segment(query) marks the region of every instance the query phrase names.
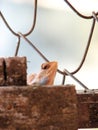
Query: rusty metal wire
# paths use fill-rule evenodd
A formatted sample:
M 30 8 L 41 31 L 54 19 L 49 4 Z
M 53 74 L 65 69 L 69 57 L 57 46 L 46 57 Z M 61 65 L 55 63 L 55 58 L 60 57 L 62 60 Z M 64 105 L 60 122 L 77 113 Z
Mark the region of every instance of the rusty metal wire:
M 85 85 L 78 79 L 74 76 L 66 69 L 64 69 L 64 72 L 72 78 L 77 82 L 86 90 L 89 88 Z
M 89 88 L 85 85 L 78 79 L 74 76 L 73 75 L 79 71 L 82 67 L 86 58 L 90 45 L 93 34 L 94 28 L 95 28 L 95 24 L 96 20 L 98 23 L 98 11 L 96 14 L 93 10 L 92 15 L 88 16 L 86 16 L 82 14 L 73 6 L 72 5 L 68 0 L 64 0 L 72 10 L 73 11 L 80 17 L 84 19 L 92 19 L 92 24 L 90 32 L 88 39 L 88 40 L 83 56 L 79 65 L 74 71 L 70 72 L 66 69 L 63 70 L 65 71 L 63 71 L 59 69 L 56 71 L 59 73 L 62 75 L 63 75 L 62 84 L 65 84 L 65 80 L 66 76 L 70 76 L 72 78 L 81 85 L 84 89 L 88 89 Z M 26 37 L 31 34 L 34 30 L 36 24 L 37 12 L 37 0 L 34 0 L 34 4 L 33 19 L 32 26 L 28 32 L 24 34 L 23 34 L 20 32 L 16 33 L 11 27 L 8 23 L 2 12 L 0 10 L 0 16 L 5 24 L 6 26 L 13 35 L 17 37 L 18 40 L 17 45 L 15 52 L 15 56 L 19 55 L 18 54 L 18 52 L 20 45 L 21 38 L 23 38 L 34 50 L 35 48 L 35 50 L 45 61 L 49 62 L 49 61 L 43 53 L 42 55 L 42 52 Z
M 17 47 L 15 52 L 15 56 L 17 56 L 19 48 L 20 42 L 20 35 L 14 31 L 8 23 L 6 19 L 0 10 L 0 15 L 5 24 L 11 33 L 17 37 L 18 39 Z M 35 0 L 34 3 L 34 13 L 33 17 L 34 15 L 33 20 L 32 26 L 28 32 L 23 35 L 26 36 L 30 35 L 33 31 L 35 27 L 37 14 L 37 0 Z
M 87 16 L 86 16 L 82 14 L 73 6 L 72 5 L 68 0 L 64 0 L 75 13 L 82 18 L 87 19 L 93 19 L 93 15 Z M 97 17 L 98 13 L 98 12 L 94 14 L 96 14 Z
M 78 72 L 81 68 L 86 58 L 89 48 L 91 41 L 94 29 L 95 25 L 95 19 L 93 19 L 93 21 L 91 29 L 88 40 L 87 45 L 85 49 L 83 57 L 80 64 L 76 70 L 70 73 L 74 74 Z
M 34 51 L 38 51 L 37 52 L 45 61 L 49 62 L 49 60 L 43 55 L 45 54 L 42 54 L 40 50 L 30 41 L 27 37 L 20 32 L 18 33 L 20 36 L 21 37 L 28 43 L 30 43 L 28 44 L 36 50 Z

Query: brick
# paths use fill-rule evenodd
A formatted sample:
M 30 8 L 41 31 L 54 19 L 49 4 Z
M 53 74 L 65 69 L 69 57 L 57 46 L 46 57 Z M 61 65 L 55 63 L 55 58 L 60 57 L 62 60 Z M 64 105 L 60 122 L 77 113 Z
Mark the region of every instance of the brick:
M 26 77 L 27 79 L 26 74 L 27 76 L 26 69 L 27 69 L 26 62 L 26 57 L 8 57 L 10 58 L 5 58 L 6 72 L 6 85 L 26 85 Z
M 3 88 L 5 87 L 0 88 L 0 129 L 7 130 L 54 130 L 77 130 L 78 125 L 77 116 L 77 98 L 76 94 L 75 87 L 71 85 L 67 86 L 68 85 L 64 86 L 40 86 L 16 87 L 11 87 Z
M 5 82 L 4 69 L 4 58 L 0 58 L 0 86 L 2 86 L 6 83 Z
M 98 128 L 98 91 L 96 90 L 92 91 L 94 90 L 89 90 L 86 92 L 85 92 L 81 90 L 82 91 L 78 91 L 77 94 L 78 106 L 77 104 L 78 112 L 79 126 L 77 127 L 82 128 Z

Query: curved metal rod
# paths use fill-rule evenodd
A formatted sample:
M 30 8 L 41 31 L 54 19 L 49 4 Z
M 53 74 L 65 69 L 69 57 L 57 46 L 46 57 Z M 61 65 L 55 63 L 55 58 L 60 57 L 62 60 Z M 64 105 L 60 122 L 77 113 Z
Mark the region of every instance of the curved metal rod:
M 88 87 L 84 85 L 81 81 L 74 76 L 66 69 L 64 69 L 65 73 L 75 80 L 77 82 L 85 89 L 88 90 L 86 89 L 90 89 Z
M 90 33 L 87 45 L 82 59 L 80 64 L 76 70 L 72 72 L 69 73 L 74 74 L 78 72 L 81 68 L 86 58 L 88 51 L 91 41 L 91 40 L 93 33 L 95 25 L 95 19 L 93 17 L 93 21 Z M 65 76 L 65 72 L 64 72 L 60 70 L 57 71 L 61 74 L 64 74 Z M 66 73 L 66 75 L 67 75 L 67 74 Z
M 20 35 L 14 31 L 13 30 L 8 23 L 2 13 L 1 11 L 0 13 L 1 17 L 3 20 L 8 29 L 12 32 L 13 35 L 18 36 Z
M 80 70 L 86 58 L 89 48 L 91 41 L 94 29 L 95 25 L 95 19 L 93 17 L 93 21 L 90 33 L 87 45 L 84 53 L 83 57 L 79 66 L 75 71 L 71 72 L 71 74 L 74 74 Z
M 37 8 L 37 0 L 35 0 L 34 7 L 34 17 L 32 26 L 30 30 L 31 31 L 29 31 L 23 35 L 27 36 L 33 32 L 36 22 Z M 12 33 L 13 35 L 18 36 L 20 35 L 14 31 L 10 26 L 3 15 L 1 11 L 0 10 L 0 15 L 3 20 L 5 24 Z
M 70 7 L 76 14 L 85 19 L 92 19 L 94 17 L 92 15 L 88 16 L 83 15 L 74 8 L 68 0 L 64 0 Z M 98 12 L 95 14 L 98 15 Z
M 49 61 L 40 51 L 29 39 L 25 37 L 26 36 L 21 33 L 21 32 L 17 33 L 28 43 L 29 43 L 30 46 L 34 48 L 32 49 L 35 49 L 38 54 L 46 61 L 49 62 Z
M 20 45 L 20 34 L 18 37 L 18 41 L 15 53 L 15 56 L 19 55 L 18 54 L 19 49 Z
M 37 0 L 35 0 L 34 5 L 34 14 L 33 23 L 31 28 L 29 32 L 24 34 L 24 36 L 27 36 L 32 33 L 35 27 L 37 14 Z

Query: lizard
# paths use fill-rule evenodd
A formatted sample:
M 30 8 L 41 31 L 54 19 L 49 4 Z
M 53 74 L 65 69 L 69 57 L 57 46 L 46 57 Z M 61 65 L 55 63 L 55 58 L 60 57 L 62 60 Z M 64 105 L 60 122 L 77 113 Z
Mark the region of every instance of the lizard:
M 53 85 L 54 84 L 54 80 L 56 75 L 58 65 L 56 61 L 51 61 L 53 62 L 46 62 L 41 65 L 41 69 L 39 73 L 35 74 L 31 74 L 27 76 L 27 85 L 32 85 L 36 84 L 43 85 Z

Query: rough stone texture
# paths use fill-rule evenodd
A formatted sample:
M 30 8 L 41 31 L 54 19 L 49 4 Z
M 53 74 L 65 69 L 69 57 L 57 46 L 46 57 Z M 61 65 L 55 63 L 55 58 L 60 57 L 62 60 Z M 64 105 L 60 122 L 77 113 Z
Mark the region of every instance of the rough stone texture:
M 81 91 L 78 93 L 77 94 L 78 104 L 77 108 L 78 106 L 78 117 L 79 123 L 78 127 L 81 128 L 98 128 L 98 90 L 93 90 L 95 91 L 91 90 L 88 90 L 88 92 Z
M 0 86 L 4 85 L 5 83 L 4 70 L 4 58 L 0 58 Z
M 76 94 L 75 87 L 71 85 L 67 86 L 42 86 L 35 86 L 13 87 L 6 87 L 8 88 L 2 87 L 0 89 L 0 130 L 76 130 L 78 129 L 77 116 L 77 98 Z
M 27 76 L 26 69 L 27 69 L 26 62 L 26 57 L 8 57 L 10 58 L 5 58 L 6 72 L 6 85 L 26 85 L 26 77 L 27 79 L 26 74 Z

